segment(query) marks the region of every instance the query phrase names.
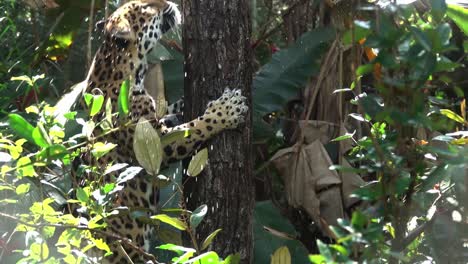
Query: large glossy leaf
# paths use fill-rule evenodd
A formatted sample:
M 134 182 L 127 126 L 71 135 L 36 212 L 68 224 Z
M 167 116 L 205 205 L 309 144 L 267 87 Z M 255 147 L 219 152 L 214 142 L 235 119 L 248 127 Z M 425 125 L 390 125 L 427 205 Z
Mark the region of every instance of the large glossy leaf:
M 454 21 L 457 26 L 461 28 L 464 33 L 468 36 L 468 22 L 467 24 L 468 18 L 468 9 L 455 5 L 448 5 L 447 11 L 447 15 Z
M 279 110 L 283 107 L 286 102 L 296 95 L 300 88 L 304 87 L 309 77 L 319 72 L 320 62 L 321 56 L 330 42 L 335 38 L 335 33 L 333 29 L 329 28 L 320 28 L 306 33 L 298 39 L 296 43 L 290 47 L 274 54 L 271 61 L 267 64 L 263 66 L 253 81 L 254 110 L 258 111 L 261 114 L 265 114 Z

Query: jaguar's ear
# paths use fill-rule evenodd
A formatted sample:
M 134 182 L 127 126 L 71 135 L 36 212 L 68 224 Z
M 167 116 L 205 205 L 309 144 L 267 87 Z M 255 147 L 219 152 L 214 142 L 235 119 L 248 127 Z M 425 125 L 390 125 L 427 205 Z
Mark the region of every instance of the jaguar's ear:
M 128 20 L 127 19 L 123 19 L 119 17 L 120 18 L 108 21 L 105 27 L 105 31 L 106 35 L 108 35 L 114 38 L 120 39 L 126 41 L 135 41 L 136 39 L 136 35 L 134 31 L 132 29 Z
M 107 21 L 103 19 L 104 20 L 100 20 L 96 22 L 95 26 L 95 30 L 99 32 L 103 32 L 104 28 L 105 25 Z

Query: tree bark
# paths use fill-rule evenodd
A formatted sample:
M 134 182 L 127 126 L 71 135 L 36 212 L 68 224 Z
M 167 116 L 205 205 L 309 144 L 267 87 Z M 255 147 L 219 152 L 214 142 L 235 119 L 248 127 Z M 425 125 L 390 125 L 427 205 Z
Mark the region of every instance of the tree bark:
M 247 98 L 251 110 L 251 85 L 252 81 L 250 37 L 251 33 L 250 6 L 247 0 L 230 1 L 226 0 L 209 1 L 197 0 L 183 0 L 183 41 L 185 57 L 185 104 L 184 115 L 186 120 L 190 120 L 203 113 L 208 102 L 219 97 L 226 87 L 240 89 Z M 210 234 L 218 228 L 223 228 L 209 249 L 215 251 L 223 258 L 230 254 L 240 253 L 243 263 L 251 263 L 253 258 L 253 229 L 252 225 L 254 202 L 254 194 L 251 151 L 252 126 L 250 113 L 247 114 L 245 124 L 236 131 L 225 131 L 208 142 L 209 162 L 203 173 L 194 180 L 189 180 L 184 189 L 188 208 L 193 210 L 203 204 L 207 204 L 209 209 L 204 220 L 197 229 L 197 240 L 199 244 Z

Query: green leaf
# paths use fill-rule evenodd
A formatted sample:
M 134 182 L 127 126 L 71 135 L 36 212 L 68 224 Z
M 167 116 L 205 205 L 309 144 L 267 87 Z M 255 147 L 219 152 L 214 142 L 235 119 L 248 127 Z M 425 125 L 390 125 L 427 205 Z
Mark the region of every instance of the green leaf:
M 90 107 L 93 99 L 93 95 L 88 93 L 85 93 L 84 96 L 84 100 L 87 107 Z
M 158 214 L 160 215 L 151 216 L 151 219 L 155 219 L 170 225 L 178 229 L 183 231 L 187 229 L 187 227 L 185 223 L 176 218 L 168 216 L 169 215 L 163 214 Z
M 94 157 L 98 159 L 102 157 L 108 153 L 118 145 L 111 143 L 96 142 L 93 146 L 91 152 Z
M 46 243 L 44 242 L 42 243 L 33 243 L 30 248 L 31 257 L 36 260 L 39 261 L 46 259 L 49 257 L 49 249 Z
M 23 157 L 19 159 L 16 166 L 17 166 L 17 171 L 21 177 L 23 177 L 27 176 L 32 177 L 36 175 L 36 173 L 33 166 L 31 161 L 29 157 Z
M 367 74 L 372 72 L 374 68 L 375 65 L 373 64 L 365 64 L 360 66 L 359 66 L 356 71 L 356 75 L 359 76 L 363 76 Z
M 190 224 L 191 228 L 195 229 L 201 222 L 205 216 L 208 210 L 208 208 L 206 204 L 202 205 L 195 210 L 193 212 L 191 216 L 190 217 Z
M 187 170 L 187 174 L 190 176 L 196 176 L 202 172 L 208 161 L 208 152 L 206 148 L 205 148 L 200 151 L 194 156 L 192 158 L 189 165 Z
M 162 162 L 163 152 L 161 143 L 160 138 L 157 131 L 153 127 L 145 118 L 141 118 L 136 126 L 133 145 L 134 150 L 136 158 L 139 163 L 149 174 L 154 176 L 158 174 Z
M 352 226 L 358 230 L 360 230 L 363 228 L 364 228 L 368 221 L 366 216 L 358 210 L 357 210 L 353 212 L 351 222 Z
M 316 264 L 320 264 L 327 263 L 327 260 L 324 256 L 316 254 L 314 255 L 309 255 L 309 259 L 312 263 Z
M 468 22 L 467 24 L 468 18 L 468 9 L 466 9 L 460 6 L 449 4 L 447 10 L 447 14 L 464 33 L 467 37 L 468 35 Z
M 459 123 L 464 124 L 465 122 L 465 120 L 460 116 L 451 110 L 447 109 L 440 109 L 440 113 L 448 118 L 453 120 Z
M 192 248 L 189 248 L 176 245 L 172 244 L 168 243 L 170 244 L 166 244 L 156 247 L 159 249 L 165 250 L 169 250 L 177 253 L 180 255 L 184 253 L 185 252 L 196 252 L 196 250 Z
M 17 76 L 11 77 L 10 81 L 21 81 L 26 82 L 29 86 L 33 86 L 33 82 L 31 78 L 29 76 L 23 75 L 21 76 Z
M 129 112 L 129 98 L 130 84 L 129 80 L 124 80 L 126 81 L 122 82 L 121 87 L 119 93 L 118 102 L 118 106 L 119 116 L 122 117 L 127 116 Z
M 426 51 L 431 52 L 432 48 L 432 46 L 430 40 L 429 40 L 427 35 L 420 29 L 414 26 L 410 28 L 410 30 L 415 38 L 418 42 Z
M 434 19 L 438 22 L 442 19 L 446 11 L 447 7 L 445 0 L 432 0 L 430 1 L 431 5 L 431 13 Z
M 82 202 L 83 202 L 87 203 L 85 202 L 89 201 L 89 196 L 88 192 L 87 192 L 82 188 L 77 188 L 76 193 L 77 199 Z
M 94 95 L 93 98 L 90 112 L 90 116 L 92 117 L 99 113 L 103 105 L 104 101 L 104 99 L 103 95 Z
M 9 124 L 10 126 L 20 137 L 25 139 L 32 143 L 36 143 L 33 137 L 33 135 L 34 127 L 27 121 L 21 116 L 17 114 L 10 114 L 8 115 L 9 119 Z
M 70 164 L 71 160 L 70 154 L 64 145 L 55 144 L 50 146 L 49 146 L 44 149 L 39 153 L 37 157 L 41 160 L 44 161 L 51 161 L 59 159 L 60 160 L 66 165 Z
M 35 144 L 41 147 L 46 147 L 50 145 L 51 141 L 42 123 L 38 123 L 36 127 L 34 128 L 32 133 L 33 139 Z
M 16 193 L 17 195 L 21 195 L 26 193 L 28 192 L 30 188 L 30 184 L 28 183 L 24 183 L 26 184 L 21 184 L 16 187 Z
M 213 232 L 203 241 L 202 245 L 201 250 L 205 250 L 212 242 L 216 236 L 222 229 L 218 229 Z

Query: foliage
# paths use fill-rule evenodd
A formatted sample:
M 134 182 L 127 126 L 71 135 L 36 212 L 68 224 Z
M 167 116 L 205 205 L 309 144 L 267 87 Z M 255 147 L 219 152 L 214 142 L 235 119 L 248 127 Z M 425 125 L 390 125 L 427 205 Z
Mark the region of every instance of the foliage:
M 328 245 L 318 241 L 320 255 L 311 255 L 310 260 L 315 263 L 385 262 L 392 263 L 430 261 L 462 261 L 462 234 L 442 231 L 440 226 L 451 226 L 459 231 L 465 225 L 457 215 L 465 215 L 463 203 L 465 188 L 462 175 L 467 163 L 466 132 L 461 130 L 467 126 L 464 95 L 451 99 L 451 90 L 457 88 L 445 86 L 451 82 L 451 73 L 461 65 L 449 59 L 458 48 L 453 41 L 451 28 L 445 15 L 447 7 L 443 1 L 433 1 L 430 13 L 420 14 L 410 5 L 389 5 L 378 12 L 381 20 L 355 24 L 370 31 L 363 46 L 379 51 L 375 59 L 357 69 L 358 78 L 365 75 L 373 75 L 375 92 L 358 94 L 352 102 L 358 106 L 360 122 L 371 131 L 369 135 L 358 138 L 353 135 L 356 145 L 349 154 L 349 159 L 376 179 L 355 192 L 355 196 L 370 203 L 371 208 L 355 211 L 350 220 L 341 220 L 338 227 L 332 227 L 337 243 Z M 451 241 L 449 248 L 441 245 L 441 241 Z M 377 66 L 380 70 L 380 76 L 373 71 Z
M 204 204 L 192 212 L 178 206 L 184 185 L 172 175 L 176 172 L 161 168 L 161 148 L 177 139 L 189 135 L 191 131 L 182 131 L 161 137 L 143 119 L 137 126 L 136 155 L 142 167 L 125 164 L 96 165 L 105 154 L 120 146 L 103 141 L 103 135 L 130 126 L 127 118 L 129 107 L 128 83 L 122 85 L 117 113 L 113 113 L 109 102 L 100 95 L 85 94 L 82 99 L 87 108 L 67 111 L 71 106 L 56 108 L 54 103 L 67 85 L 84 77 L 85 59 L 83 55 L 89 47 L 82 45 L 88 38 L 90 1 L 56 1 L 59 7 L 43 11 L 24 6 L 20 1 L 5 0 L 0 7 L 0 110 L 1 125 L 0 150 L 0 217 L 3 223 L 0 227 L 0 263 L 76 263 L 93 261 L 85 253 L 93 248 L 112 254 L 102 237 L 109 236 L 126 244 L 128 240 L 106 233 L 106 219 L 125 214 L 142 219 L 156 226 L 159 242 L 155 254 L 175 263 L 239 263 L 239 253 L 223 258 L 209 248 L 221 230 L 214 227 L 209 237 L 199 238 L 196 229 L 210 209 Z M 257 202 L 254 215 L 255 263 L 312 263 L 403 262 L 460 260 L 466 228 L 466 179 L 467 149 L 466 90 L 462 76 L 466 65 L 467 37 L 455 38 L 456 31 L 467 34 L 466 22 L 468 11 L 460 7 L 433 0 L 429 12 L 422 12 L 411 5 L 384 5 L 376 10 L 378 18 L 355 22 L 353 30 L 343 33 L 342 46 L 357 45 L 355 40 L 366 39 L 362 47 L 372 49 L 377 53 L 376 58 L 357 66 L 354 82 L 349 84 L 350 89 L 337 88 L 337 94 L 351 91 L 356 112 L 349 115 L 368 133 L 347 133 L 336 138 L 334 142 L 350 139 L 356 144 L 347 157 L 354 167 L 345 169 L 358 172 L 370 182 L 353 194 L 365 202 L 363 207 L 331 229 L 334 241 L 317 240 L 318 253 L 300 241 L 302 234 L 270 200 Z M 253 35 L 256 39 L 252 46 L 259 71 L 254 75 L 253 90 L 254 137 L 271 154 L 284 144 L 282 127 L 285 107 L 319 71 L 326 49 L 339 32 L 331 27 L 318 27 L 305 33 L 294 43 L 288 46 L 278 25 L 286 14 L 281 12 L 294 5 L 285 1 L 258 1 Z M 146 216 L 146 211 L 113 206 L 112 201 L 127 182 L 145 172 L 156 178 L 160 187 L 165 186 L 167 202 L 156 215 Z M 152 60 L 162 61 L 168 94 L 172 101 L 180 97 L 184 81 L 183 56 L 178 50 L 160 46 L 152 55 Z M 194 177 L 202 171 L 208 159 L 208 151 L 204 148 L 193 157 L 187 173 Z M 282 182 L 275 178 L 264 178 L 273 190 L 282 190 Z M 95 1 L 96 21 L 104 16 L 103 1 Z M 115 174 L 115 182 L 101 185 L 101 178 Z M 191 245 L 182 246 L 181 232 L 190 237 Z M 372 87 L 364 93 L 360 90 L 362 82 Z M 73 166 L 73 161 L 82 158 L 85 162 L 79 166 Z M 69 213 L 75 209 L 87 217 L 80 217 Z M 169 36 L 180 46 L 180 35 Z M 263 170 L 266 164 L 255 164 Z M 270 194 L 273 201 L 279 198 Z

